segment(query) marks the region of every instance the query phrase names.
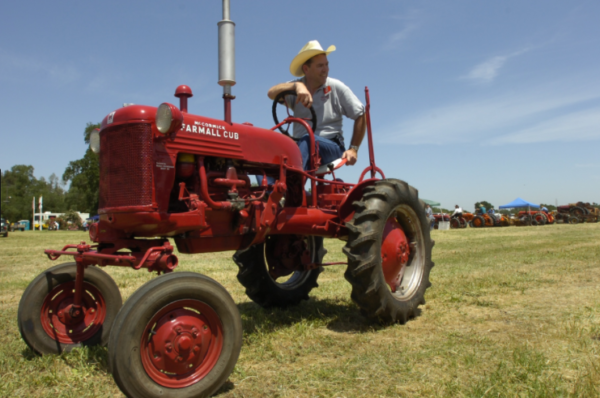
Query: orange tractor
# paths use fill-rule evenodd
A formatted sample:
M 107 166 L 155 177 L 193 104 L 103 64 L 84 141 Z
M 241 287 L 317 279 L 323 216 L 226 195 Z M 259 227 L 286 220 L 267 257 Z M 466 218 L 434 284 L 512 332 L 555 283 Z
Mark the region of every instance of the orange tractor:
M 463 213 L 463 217 L 468 220 L 470 225 L 475 228 L 489 227 L 500 226 L 506 226 L 510 225 L 509 220 L 506 216 L 500 214 L 496 214 L 492 215 L 487 213 L 481 214 Z
M 529 210 L 527 211 L 521 211 L 516 215 L 520 219 L 525 218 L 527 222 L 530 219 L 535 221 L 537 223 L 534 225 L 539 225 L 554 224 L 556 221 L 552 213 L 543 210 L 539 211 L 533 211 Z

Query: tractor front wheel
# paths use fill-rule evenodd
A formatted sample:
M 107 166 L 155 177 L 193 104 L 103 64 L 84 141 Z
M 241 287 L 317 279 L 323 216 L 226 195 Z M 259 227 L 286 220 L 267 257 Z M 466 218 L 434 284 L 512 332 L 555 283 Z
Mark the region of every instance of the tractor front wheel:
M 188 272 L 178 272 L 161 276 L 146 283 L 129 298 L 118 315 L 110 335 L 108 358 L 108 364 L 116 384 L 126 396 L 143 398 L 164 397 L 207 397 L 216 392 L 225 382 L 233 370 L 239 355 L 242 343 L 242 327 L 240 314 L 234 301 L 225 289 L 215 281 L 200 274 Z
M 365 188 L 361 200 L 354 202 L 355 213 L 353 219 L 346 224 L 350 232 L 344 251 L 348 258 L 348 267 L 344 276 L 352 285 L 352 299 L 358 305 L 365 316 L 386 323 L 403 323 L 416 316 L 418 306 L 425 303 L 424 297 L 426 289 L 430 286 L 429 273 L 434 264 L 431 260 L 432 242 L 430 238 L 429 227 L 422 202 L 418 198 L 418 191 L 401 180 L 386 179 L 377 182 L 372 186 Z
M 122 299 L 118 288 L 114 281 L 107 273 L 95 267 L 88 267 L 84 274 L 84 288 L 80 309 L 73 306 L 75 295 L 75 279 L 78 266 L 74 263 L 64 263 L 48 269 L 34 279 L 25 290 L 19 304 L 18 313 L 18 324 L 21 335 L 28 346 L 38 354 L 59 354 L 84 345 L 106 345 L 115 318 L 122 304 Z
M 321 263 L 326 251 L 323 247 L 323 238 L 314 236 L 288 235 L 272 235 L 267 237 L 265 243 L 254 245 L 247 249 L 238 251 L 233 255 L 233 260 L 240 267 L 237 277 L 240 283 L 245 286 L 247 296 L 263 308 L 277 307 L 282 308 L 298 304 L 303 300 L 308 300 L 308 294 L 313 288 L 318 287 L 317 279 L 322 270 L 321 266 L 311 269 L 305 269 L 305 265 Z

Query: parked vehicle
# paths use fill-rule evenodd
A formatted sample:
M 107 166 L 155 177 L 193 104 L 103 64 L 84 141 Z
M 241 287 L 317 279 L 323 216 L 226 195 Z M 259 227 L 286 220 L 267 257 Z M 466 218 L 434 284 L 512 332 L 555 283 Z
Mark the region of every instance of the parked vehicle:
M 575 223 L 585 222 L 590 223 L 598 222 L 600 218 L 600 210 L 589 203 L 580 202 L 559 206 L 557 208 L 557 219 L 564 222 Z M 573 218 L 577 218 L 577 220 L 573 220 Z
M 448 214 L 442 213 L 435 213 L 433 214 L 434 220 L 434 229 L 439 229 L 439 223 L 440 221 L 444 221 L 448 222 L 450 221 L 450 217 Z
M 8 237 L 9 229 L 9 228 L 8 224 L 4 218 L 1 218 L 0 221 L 0 235 L 4 237 Z

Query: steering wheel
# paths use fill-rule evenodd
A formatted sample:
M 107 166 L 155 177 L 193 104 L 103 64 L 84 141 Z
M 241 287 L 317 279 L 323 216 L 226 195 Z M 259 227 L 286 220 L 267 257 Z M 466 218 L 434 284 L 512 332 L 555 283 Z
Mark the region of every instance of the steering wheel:
M 277 104 L 281 103 L 284 104 L 285 96 L 292 95 L 296 96 L 297 95 L 295 90 L 287 90 L 281 92 L 274 98 L 272 108 L 272 115 L 276 126 L 279 122 L 276 111 Z M 312 117 L 312 128 L 313 132 L 317 129 L 317 121 L 316 114 L 312 105 L 309 109 L 311 113 Z M 287 125 L 284 131 L 283 126 L 279 126 L 278 128 L 284 135 L 291 136 L 288 132 L 290 124 Z M 285 107 L 288 109 L 288 117 L 289 115 L 289 108 Z

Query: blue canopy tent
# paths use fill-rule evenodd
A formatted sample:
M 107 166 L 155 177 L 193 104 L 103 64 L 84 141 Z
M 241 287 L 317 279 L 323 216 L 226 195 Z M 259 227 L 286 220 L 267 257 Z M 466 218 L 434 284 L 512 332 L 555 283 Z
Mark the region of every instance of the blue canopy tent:
M 520 198 L 518 198 L 507 204 L 499 206 L 500 209 L 509 208 L 516 208 L 529 207 L 538 208 L 541 206 L 524 200 Z
M 524 200 L 520 198 L 516 198 L 516 199 L 509 203 L 508 204 L 499 206 L 500 209 L 511 208 L 528 208 L 528 214 L 530 214 L 530 209 L 531 207 L 535 208 L 539 208 L 541 206 Z M 531 225 L 531 220 L 530 218 L 529 224 Z

